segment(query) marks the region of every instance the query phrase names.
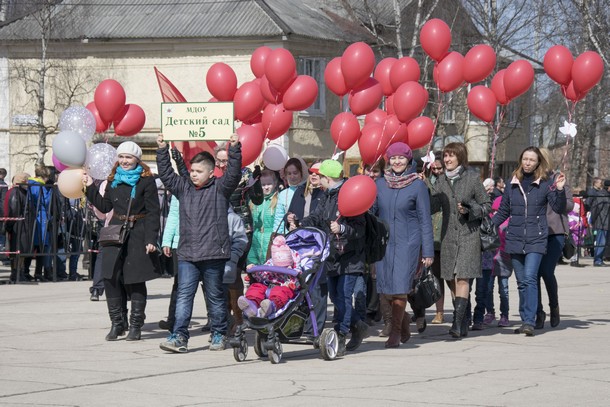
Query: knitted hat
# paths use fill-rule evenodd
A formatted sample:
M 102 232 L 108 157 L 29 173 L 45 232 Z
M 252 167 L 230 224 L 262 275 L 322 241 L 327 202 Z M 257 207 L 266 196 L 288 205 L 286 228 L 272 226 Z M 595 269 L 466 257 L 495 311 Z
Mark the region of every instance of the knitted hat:
M 336 179 L 340 177 L 343 170 L 342 164 L 335 160 L 328 159 L 323 161 L 319 168 L 319 174 L 327 177 Z
M 395 156 L 402 156 L 406 157 L 409 162 L 413 157 L 411 148 L 407 144 L 400 142 L 391 145 L 387 148 L 386 152 L 386 156 L 389 158 Z
M 131 141 L 127 141 L 120 144 L 117 149 L 117 155 L 122 154 L 128 154 L 134 156 L 139 160 L 140 160 L 142 155 L 142 151 L 140 147 L 135 143 Z
M 280 235 L 275 237 L 271 249 L 271 257 L 274 266 L 285 267 L 292 267 L 294 263 L 291 249 L 288 246 L 284 237 Z

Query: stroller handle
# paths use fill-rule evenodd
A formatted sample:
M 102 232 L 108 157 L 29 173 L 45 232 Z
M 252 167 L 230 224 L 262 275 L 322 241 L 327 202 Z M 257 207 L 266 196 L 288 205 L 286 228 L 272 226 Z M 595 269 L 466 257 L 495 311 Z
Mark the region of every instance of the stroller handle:
M 294 277 L 298 277 L 301 273 L 301 271 L 294 270 L 294 269 L 275 266 L 266 266 L 255 266 L 247 270 L 246 269 L 247 273 L 260 272 L 268 271 L 276 273 L 289 275 Z

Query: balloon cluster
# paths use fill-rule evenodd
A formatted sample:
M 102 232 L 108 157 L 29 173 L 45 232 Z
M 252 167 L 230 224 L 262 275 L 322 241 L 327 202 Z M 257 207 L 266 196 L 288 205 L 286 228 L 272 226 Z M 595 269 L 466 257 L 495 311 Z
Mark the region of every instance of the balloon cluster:
M 306 75 L 297 75 L 296 62 L 290 51 L 282 48 L 274 49 L 264 46 L 256 49 L 251 57 L 250 66 L 255 79 L 245 83 L 238 87 L 236 74 L 230 66 L 224 63 L 216 63 L 211 66 L 206 75 L 206 85 L 213 97 L 210 101 L 233 101 L 235 118 L 243 123 L 237 131 L 242 147 L 242 164 L 247 165 L 253 162 L 260 155 L 265 139 L 272 140 L 276 139 L 288 131 L 292 124 L 293 112 L 304 110 L 314 103 L 318 95 L 318 85 L 313 77 Z

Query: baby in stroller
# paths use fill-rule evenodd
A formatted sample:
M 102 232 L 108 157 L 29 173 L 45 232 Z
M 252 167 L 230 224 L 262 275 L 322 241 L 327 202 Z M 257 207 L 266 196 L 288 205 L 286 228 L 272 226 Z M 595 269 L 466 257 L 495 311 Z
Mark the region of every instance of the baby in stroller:
M 267 318 L 285 305 L 290 300 L 295 297 L 296 293 L 300 287 L 298 278 L 290 275 L 277 273 L 270 271 L 257 271 L 251 274 L 252 283 L 244 295 L 238 298 L 238 305 L 244 314 L 250 318 L 255 316 L 261 318 Z M 300 271 L 300 258 L 299 254 L 288 246 L 284 237 L 280 235 L 274 238 L 271 249 L 271 258 L 263 265 L 290 268 Z M 248 270 L 254 265 L 248 265 Z

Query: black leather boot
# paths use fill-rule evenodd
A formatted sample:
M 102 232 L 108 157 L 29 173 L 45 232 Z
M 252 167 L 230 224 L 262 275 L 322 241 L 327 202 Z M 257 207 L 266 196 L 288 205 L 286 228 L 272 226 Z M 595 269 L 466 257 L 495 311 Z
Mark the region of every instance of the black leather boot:
M 467 336 L 468 328 L 467 324 L 468 323 L 464 324 L 468 298 L 456 297 L 455 302 L 455 315 L 452 326 L 449 332 L 454 338 L 460 338 L 465 333 Z M 464 328 L 465 328 L 465 332 L 462 332 Z
M 122 306 L 122 299 L 119 297 L 115 298 L 106 298 L 107 303 L 109 316 L 111 321 L 111 328 L 109 332 L 104 339 L 107 341 L 113 341 L 117 340 L 119 336 L 125 335 L 125 327 L 123 323 Z
M 128 341 L 133 341 L 141 339 L 141 327 L 143 326 L 145 318 L 145 313 L 146 301 L 141 301 L 131 300 L 131 308 L 130 323 L 129 332 L 126 339 Z

